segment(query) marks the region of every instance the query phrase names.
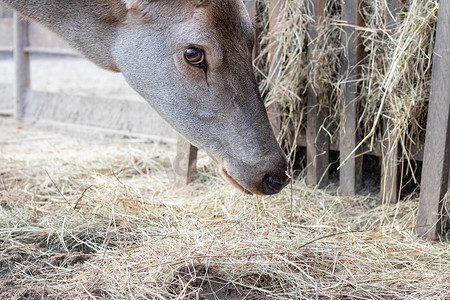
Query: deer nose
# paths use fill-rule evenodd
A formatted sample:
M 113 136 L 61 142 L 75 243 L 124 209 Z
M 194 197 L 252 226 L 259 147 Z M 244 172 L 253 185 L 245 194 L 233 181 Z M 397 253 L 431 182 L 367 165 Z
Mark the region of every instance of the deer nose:
M 266 174 L 263 179 L 262 186 L 262 191 L 264 195 L 272 195 L 277 193 L 281 191 L 286 184 L 288 180 L 288 176 L 284 174 L 280 175 Z

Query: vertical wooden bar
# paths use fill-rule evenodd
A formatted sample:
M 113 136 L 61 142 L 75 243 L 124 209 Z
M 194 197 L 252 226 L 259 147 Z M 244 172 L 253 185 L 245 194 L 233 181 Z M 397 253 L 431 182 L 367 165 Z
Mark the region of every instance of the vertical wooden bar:
M 277 49 L 279 45 L 277 38 L 277 34 L 278 21 L 278 17 L 285 0 L 270 0 L 269 5 L 270 9 L 269 26 L 269 30 L 272 36 L 268 46 L 269 52 L 269 78 L 273 81 L 274 78 L 278 77 L 281 70 L 281 63 L 280 58 L 277 54 Z M 268 116 L 275 134 L 278 138 L 281 130 L 281 107 L 279 103 L 271 103 L 267 108 Z
M 450 1 L 441 1 L 439 6 L 435 53 L 433 63 L 433 68 L 431 94 L 428 111 L 427 127 L 421 184 L 421 189 L 418 213 L 416 227 L 416 231 L 419 236 L 430 240 L 434 240 L 438 238 L 442 231 L 441 224 L 441 212 L 442 200 L 446 193 L 448 188 L 448 182 L 450 163 L 450 94 L 448 91 L 450 84 L 450 77 L 448 73 L 450 69 L 450 29 Z
M 256 0 L 247 0 L 246 2 L 245 0 L 245 5 L 253 24 L 257 23 L 256 22 L 257 17 L 256 4 Z M 253 59 L 255 59 L 257 57 L 258 53 L 258 44 L 259 44 L 257 40 L 259 34 L 258 31 L 257 27 L 255 25 L 255 42 L 253 50 Z
M 384 203 L 391 203 L 393 204 L 398 202 L 400 189 L 399 184 L 399 167 L 398 146 L 398 142 L 393 138 L 389 135 L 392 130 L 393 126 L 392 121 L 387 117 L 383 119 L 383 126 L 382 126 L 384 133 L 382 149 L 381 148 L 382 156 L 381 177 L 380 188 L 381 198 Z
M 177 155 L 173 165 L 175 176 L 175 186 L 178 187 L 186 186 L 194 180 L 197 173 L 196 165 L 197 161 L 197 153 L 198 149 L 194 146 L 189 143 L 183 136 L 179 135 L 177 143 Z
M 321 129 L 325 124 L 327 113 L 324 108 L 320 108 L 319 104 L 320 91 L 316 90 L 314 86 L 314 79 L 312 78 L 307 89 L 306 95 L 307 101 L 307 129 L 306 133 L 307 155 L 307 172 L 306 181 L 308 185 L 318 185 L 321 187 L 328 185 L 328 176 L 329 154 L 330 140 L 325 130 Z M 308 46 L 308 55 L 310 74 L 312 74 L 315 67 L 315 59 L 314 46 L 318 36 L 317 29 L 324 16 L 324 12 L 327 0 L 313 0 L 314 23 L 308 24 L 308 31 L 310 39 Z
M 384 203 L 397 203 L 399 198 L 400 189 L 399 184 L 399 171 L 398 142 L 388 134 L 392 131 L 393 126 L 392 121 L 388 116 L 383 119 L 383 129 L 384 135 L 382 149 L 382 164 L 380 188 L 381 198 Z M 397 28 L 398 22 L 397 18 L 400 11 L 401 4 L 401 0 L 387 0 L 386 27 L 388 34 L 392 34 L 395 29 Z
M 363 56 L 363 49 L 359 35 L 357 31 L 357 26 L 362 26 L 363 21 L 360 12 L 361 0 L 344 0 L 342 10 L 343 20 L 347 23 L 344 24 L 343 41 L 345 54 L 342 58 L 342 65 L 346 80 L 344 88 L 344 103 L 341 114 L 340 133 L 339 145 L 340 151 L 340 160 L 341 164 L 340 171 L 340 194 L 348 196 L 352 196 L 356 194 L 361 185 L 362 157 L 358 155 L 359 149 L 353 153 L 359 142 L 357 116 L 358 108 L 356 99 L 358 95 L 358 82 L 361 71 L 358 65 Z
M 14 53 L 15 75 L 15 114 L 15 118 L 20 121 L 22 121 L 24 116 L 26 96 L 26 92 L 30 87 L 30 61 L 29 54 L 25 51 L 25 47 L 28 46 L 28 22 L 20 18 L 17 12 L 14 12 L 13 18 L 14 26 L 13 24 L 14 32 Z

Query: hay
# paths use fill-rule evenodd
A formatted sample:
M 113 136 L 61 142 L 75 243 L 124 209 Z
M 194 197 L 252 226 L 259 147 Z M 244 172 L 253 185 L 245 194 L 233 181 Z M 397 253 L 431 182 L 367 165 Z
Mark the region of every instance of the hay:
M 431 76 L 436 20 L 438 1 L 410 1 L 403 9 L 403 13 L 396 17 L 400 20 L 398 26 L 386 23 L 386 15 L 390 14 L 385 1 L 365 1 L 365 16 L 367 30 L 363 31 L 363 41 L 367 55 L 363 64 L 364 74 L 362 98 L 362 108 L 361 119 L 366 135 L 379 133 L 375 140 L 379 141 L 388 136 L 392 144 L 399 143 L 405 157 L 410 158 L 411 145 L 418 145 L 423 143 L 427 116 L 427 104 L 430 96 Z M 379 128 L 379 122 L 382 116 L 391 121 L 391 127 L 389 133 L 384 132 L 387 128 Z M 378 130 L 374 130 L 378 125 Z
M 387 16 L 396 13 L 389 11 L 385 0 L 364 0 L 361 5 L 365 26 L 358 29 L 364 49 L 365 55 L 360 64 L 362 75 L 359 81 L 359 126 L 362 138 L 371 142 L 369 146 L 374 147 L 388 139 L 390 148 L 384 151 L 391 152 L 399 144 L 404 157 L 408 159 L 412 157 L 411 146 L 423 144 L 431 82 L 431 74 L 438 0 L 408 1 L 401 7 L 397 25 L 387 24 Z M 324 17 L 318 27 L 318 37 L 313 43 L 307 44 L 307 25 L 312 23 L 311 3 L 307 1 L 283 1 L 283 8 L 279 18 L 279 26 L 272 34 L 268 30 L 268 0 L 260 0 L 260 5 L 266 8 L 264 16 L 261 20 L 263 29 L 261 38 L 263 49 L 257 63 L 258 69 L 261 73 L 264 94 L 268 105 L 274 102 L 281 104 L 282 131 L 280 135 L 281 139 L 287 141 L 289 150 L 295 148 L 297 139 L 291 138 L 305 131 L 304 100 L 307 86 L 313 87 L 318 96 L 321 108 L 328 111 L 329 117 L 324 125 L 331 138 L 337 141 L 339 134 L 339 123 L 343 102 L 343 87 L 347 79 L 342 71 L 340 58 L 343 54 L 341 35 L 344 24 L 340 21 L 341 15 L 340 1 L 328 0 Z M 280 66 L 271 71 L 270 65 L 268 41 L 274 38 L 279 45 L 274 56 L 278 57 Z M 315 63 L 308 73 L 308 58 Z M 310 58 L 306 55 L 308 47 L 312 47 Z M 387 120 L 389 126 L 381 126 L 383 120 Z
M 283 2 L 277 15 L 273 14 L 267 1 L 259 1 L 261 13 L 260 27 L 263 33 L 260 38 L 261 50 L 255 63 L 259 74 L 261 89 L 267 106 L 275 105 L 280 107 L 281 129 L 278 137 L 279 141 L 286 141 L 288 150 L 294 148 L 295 138 L 304 127 L 304 104 L 300 95 L 304 92 L 308 75 L 306 44 L 307 29 L 306 24 L 312 20 L 306 12 L 307 1 L 300 0 Z M 271 18 L 276 18 L 277 25 L 273 28 L 269 28 Z M 273 47 L 275 52 L 270 51 Z
M 71 134 L 65 134 L 63 138 L 45 138 L 14 149 L 3 146 L 0 159 L 1 176 L 0 193 L 0 295 L 10 292 L 42 296 L 49 299 L 197 299 L 197 295 L 213 300 L 212 290 L 221 299 L 307 299 L 315 298 L 402 299 L 440 299 L 450 297 L 450 245 L 441 243 L 432 244 L 417 239 L 413 232 L 417 200 L 414 195 L 395 206 L 380 206 L 378 199 L 369 195 L 343 199 L 334 193 L 308 188 L 300 177 L 293 184 L 293 210 L 291 219 L 290 190 L 286 189 L 279 195 L 261 198 L 243 195 L 218 178 L 210 161 L 204 157 L 199 158 L 200 177 L 192 186 L 179 190 L 172 189 L 170 182 L 172 176 L 170 159 L 174 157 L 172 150 L 158 147 L 144 140 L 114 140 L 105 144 L 97 139 L 66 138 Z

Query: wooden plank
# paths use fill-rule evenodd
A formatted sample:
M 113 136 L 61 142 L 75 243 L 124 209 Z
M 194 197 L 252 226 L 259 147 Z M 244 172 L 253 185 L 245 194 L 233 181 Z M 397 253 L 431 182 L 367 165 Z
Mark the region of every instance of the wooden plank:
M 12 18 L 13 16 L 13 11 L 10 9 L 0 4 L 0 18 Z
M 382 149 L 382 164 L 380 188 L 381 198 L 384 203 L 397 203 L 399 199 L 400 193 L 399 178 L 401 175 L 399 172 L 398 141 L 393 138 L 389 133 L 392 131 L 393 125 L 391 118 L 388 116 L 383 118 L 383 131 L 384 133 Z M 398 25 L 398 18 L 401 6 L 401 0 L 387 0 L 386 28 L 391 35 Z
M 326 118 L 328 114 L 325 108 L 320 108 L 320 92 L 313 87 L 314 80 L 311 79 L 306 93 L 307 103 L 307 133 L 306 131 L 307 168 L 306 183 L 309 185 L 317 185 L 321 187 L 328 185 L 328 174 L 329 158 L 330 138 L 322 126 L 325 126 Z M 308 45 L 308 55 L 310 74 L 313 74 L 312 70 L 315 68 L 315 59 L 314 44 L 318 36 L 317 29 L 324 16 L 324 12 L 327 0 L 313 0 L 314 12 L 314 23 L 308 24 L 308 31 L 310 39 Z
M 342 10 L 343 21 L 347 24 L 343 26 L 343 41 L 345 53 L 342 57 L 342 64 L 343 70 L 346 80 L 344 88 L 344 103 L 341 114 L 340 133 L 340 188 L 340 194 L 347 196 L 352 196 L 356 194 L 361 185 L 362 157 L 358 155 L 360 151 L 358 148 L 355 153 L 354 151 L 360 140 L 357 121 L 358 105 L 356 101 L 358 94 L 358 82 L 361 73 L 359 63 L 363 56 L 363 49 L 359 35 L 357 31 L 357 26 L 362 26 L 362 19 L 359 11 L 362 0 L 345 0 Z
M 383 145 L 381 148 L 381 158 L 382 162 L 381 171 L 380 194 L 383 203 L 397 203 L 400 195 L 399 178 L 400 174 L 399 173 L 398 143 L 395 139 L 390 137 L 389 133 L 392 129 L 393 126 L 391 120 L 384 118 L 383 123 L 383 128 L 384 134 L 383 141 Z
M 175 159 L 173 164 L 173 168 L 175 175 L 175 187 L 181 187 L 185 186 L 190 183 L 195 179 L 197 172 L 196 166 L 197 158 L 197 148 L 189 143 L 183 136 L 179 135 L 177 145 L 177 155 Z
M 34 22 L 29 22 L 29 44 L 28 46 L 36 48 L 51 48 L 60 49 L 63 51 L 74 51 L 73 48 L 68 45 L 69 44 L 57 35 L 57 34 L 38 23 Z
M 383 156 L 382 155 L 382 150 L 379 144 L 370 145 L 370 141 L 366 141 L 362 146 L 361 153 L 364 153 L 364 155 L 371 155 L 379 157 Z M 411 145 L 410 149 L 408 149 L 410 154 L 411 159 L 417 161 L 423 161 L 423 155 L 424 145 L 420 144 Z M 301 132 L 297 139 L 297 145 L 301 147 L 307 147 L 306 138 L 306 130 L 305 132 Z M 339 151 L 340 148 L 337 140 L 334 140 L 330 145 L 330 151 Z
M 14 12 L 14 53 L 15 75 L 15 118 L 20 121 L 23 120 L 26 100 L 26 92 L 30 87 L 30 61 L 29 54 L 25 52 L 25 49 L 28 45 L 28 22 L 22 19 L 17 12 Z
M 3 110 L 10 111 L 14 111 L 15 109 L 14 94 L 14 89 L 12 84 L 6 84 L 0 83 L 0 109 Z
M 257 14 L 256 5 L 257 0 L 247 0 L 246 2 L 245 0 L 245 5 L 248 12 L 251 20 L 254 25 L 256 25 Z M 259 43 L 257 39 L 259 35 L 258 29 L 257 26 L 253 26 L 255 27 L 255 42 L 253 50 L 253 59 L 255 59 L 259 53 Z
M 50 54 L 73 55 L 81 55 L 72 48 L 63 40 L 54 33 L 37 23 L 32 22 L 28 24 L 28 37 L 27 44 L 25 47 L 25 51 L 29 53 L 43 53 Z M 12 51 L 14 46 L 13 31 L 13 19 L 0 19 L 0 51 Z
M 25 47 L 25 51 L 28 53 L 51 54 L 57 55 L 74 56 L 81 56 L 81 54 L 80 54 L 73 49 L 67 48 L 62 48 L 42 47 Z
M 1 19 L 0 17 L 0 47 L 5 48 L 12 48 L 14 43 L 13 40 L 13 20 L 9 18 L 7 19 Z
M 278 44 L 277 35 L 272 33 L 277 32 L 278 22 L 278 17 L 285 0 L 270 0 L 269 5 L 269 31 L 272 36 L 269 42 L 268 49 L 269 57 L 268 55 L 269 68 L 269 72 L 268 77 L 273 80 L 273 79 L 278 77 L 281 70 L 281 63 L 280 58 L 277 54 Z M 280 104 L 275 102 L 271 104 L 267 107 L 267 111 L 269 119 L 276 137 L 278 137 L 280 133 L 281 129 L 281 108 Z
M 450 94 L 447 89 L 450 85 L 450 77 L 448 73 L 450 66 L 450 26 L 450 1 L 441 1 L 438 14 L 438 23 L 437 27 L 435 53 L 433 63 L 433 68 L 431 92 L 431 96 L 429 104 L 425 148 L 421 185 L 421 189 L 418 213 L 416 227 L 416 231 L 419 236 L 431 240 L 436 240 L 442 232 L 440 212 L 441 213 L 442 200 L 448 189 L 448 182 L 450 163 Z
M 257 15 L 256 6 L 256 0 L 246 0 L 245 3 L 246 8 L 252 22 L 254 23 L 256 19 Z
M 30 121 L 51 122 L 64 123 L 82 126 L 94 127 L 154 137 L 162 137 L 175 143 L 178 135 L 159 115 L 147 102 L 143 101 L 113 98 L 90 97 L 60 93 L 53 93 L 30 90 L 26 93 L 26 108 L 24 112 L 24 119 Z

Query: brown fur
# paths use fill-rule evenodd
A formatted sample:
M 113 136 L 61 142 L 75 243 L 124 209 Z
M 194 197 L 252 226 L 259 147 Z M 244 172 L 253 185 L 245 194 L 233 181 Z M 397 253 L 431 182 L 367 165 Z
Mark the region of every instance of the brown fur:
M 287 167 L 286 158 L 278 144 L 272 130 L 254 77 L 252 62 L 253 28 L 241 0 L 4 0 L 0 0 L 29 18 L 41 23 L 57 33 L 92 61 L 106 69 L 120 71 L 131 86 L 147 101 L 179 132 L 193 144 L 207 152 L 217 163 L 224 178 L 234 185 L 252 193 L 263 194 L 278 192 L 287 182 L 285 171 Z M 203 49 L 205 57 L 205 67 L 192 66 L 184 57 L 186 49 L 192 47 Z M 268 186 L 268 177 L 277 185 Z
M 125 19 L 127 12 L 127 10 L 124 2 L 116 0 L 101 0 L 101 9 L 99 12 L 99 19 L 100 19 L 108 23 L 114 23 L 121 22 Z

